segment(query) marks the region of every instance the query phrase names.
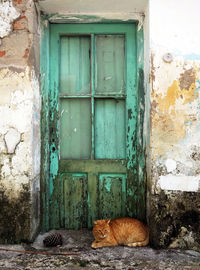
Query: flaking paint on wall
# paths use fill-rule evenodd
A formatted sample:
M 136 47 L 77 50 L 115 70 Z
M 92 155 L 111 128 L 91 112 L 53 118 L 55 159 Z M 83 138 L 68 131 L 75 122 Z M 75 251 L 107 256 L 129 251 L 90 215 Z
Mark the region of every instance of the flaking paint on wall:
M 39 224 L 39 190 L 40 158 L 40 107 L 39 84 L 37 74 L 37 55 L 35 56 L 33 41 L 37 35 L 37 27 L 35 9 L 33 1 L 28 0 L 14 1 L 2 1 L 0 7 L 0 34 L 2 38 L 0 46 L 0 116 L 0 200 L 1 207 L 0 214 L 0 242 L 6 241 L 11 242 L 20 241 L 20 239 L 25 239 L 29 240 L 34 236 Z M 13 220 L 12 226 L 5 226 L 6 222 Z M 2 18 L 5 23 L 1 23 Z
M 0 4 L 1 5 L 0 10 L 0 38 L 2 38 L 8 35 L 12 30 L 12 24 L 14 20 L 18 17 L 19 17 L 20 13 L 17 11 L 13 5 L 11 0 L 6 0 L 8 1 L 1 1 Z
M 199 127 L 200 111 L 199 81 L 200 75 L 200 63 L 198 56 L 200 44 L 200 39 L 198 34 L 196 21 L 197 17 L 197 9 L 199 9 L 199 2 L 195 0 L 190 2 L 177 0 L 178 1 L 169 0 L 164 4 L 157 0 L 150 0 L 150 12 L 151 64 L 151 75 L 150 79 L 151 95 L 151 133 L 150 137 L 151 165 L 151 175 L 149 200 L 150 208 L 150 224 L 152 232 L 151 239 L 154 246 L 186 247 L 199 250 L 199 238 L 200 230 L 193 227 L 193 218 L 200 222 L 200 214 L 198 206 L 199 202 L 198 198 L 200 173 L 199 168 L 199 155 L 200 145 L 199 141 L 200 133 Z M 187 236 L 192 232 L 193 246 L 186 236 L 184 242 L 175 241 L 182 235 L 182 228 Z M 164 55 L 168 53 L 172 56 L 169 62 L 165 62 Z M 190 221 L 184 218 L 189 215 L 191 215 Z M 179 8 L 181 4 L 181 9 L 179 13 L 176 12 Z M 176 206 L 174 204 L 174 199 L 178 202 Z M 170 246 L 170 242 L 176 243 Z M 190 202 L 192 198 L 195 203 Z M 164 26 L 166 31 L 162 31 Z
M 163 155 L 175 146 L 175 144 L 179 142 L 186 137 L 190 129 L 189 125 L 198 125 L 198 116 L 199 112 L 198 109 L 199 99 L 198 78 L 200 69 L 197 64 L 194 68 L 189 68 L 183 66 L 180 70 L 180 74 L 175 78 L 171 75 L 171 84 L 164 87 L 164 80 L 160 75 L 164 70 L 160 70 L 156 72 L 155 77 L 157 81 L 156 84 L 159 89 L 153 89 L 151 98 L 152 100 L 151 120 L 152 122 L 152 148 L 154 155 Z M 169 69 L 173 68 L 172 66 L 168 66 Z M 157 83 L 161 81 L 161 86 Z M 160 88 L 163 87 L 164 89 Z
M 31 153 L 32 149 L 30 143 L 32 139 L 30 131 L 32 122 L 30 121 L 32 114 L 33 106 L 32 108 L 33 96 L 30 79 L 29 78 L 29 69 L 27 68 L 25 72 L 19 73 L 13 72 L 8 69 L 3 69 L 0 71 L 0 75 L 4 76 L 4 80 L 1 80 L 1 91 L 0 96 L 6 95 L 6 89 L 9 89 L 8 94 L 10 95 L 8 104 L 1 104 L 0 111 L 0 116 L 2 120 L 0 124 L 0 130 L 2 138 L 7 145 L 7 149 L 1 155 L 1 182 L 0 184 L 8 198 L 17 198 L 20 191 L 20 185 L 28 183 L 33 174 L 32 167 Z M 14 147 L 14 149 L 11 153 L 9 150 L 17 135 L 15 134 L 19 134 L 20 138 L 19 142 Z M 7 142 L 6 137 L 10 132 L 10 141 Z M 16 132 L 11 133 L 12 130 Z M 11 82 L 11 85 L 8 83 Z

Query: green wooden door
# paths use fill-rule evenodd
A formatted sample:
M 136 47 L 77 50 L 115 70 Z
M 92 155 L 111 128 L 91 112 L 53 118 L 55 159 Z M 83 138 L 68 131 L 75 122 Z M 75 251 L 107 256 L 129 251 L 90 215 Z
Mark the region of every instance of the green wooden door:
M 136 30 L 134 24 L 52 24 L 50 29 L 50 106 L 49 110 L 50 128 L 50 149 L 49 220 L 50 228 L 56 228 L 77 229 L 85 227 L 91 227 L 93 220 L 102 218 L 128 216 L 134 216 L 135 198 L 138 194 L 135 187 L 136 163 L 136 147 L 133 143 L 133 137 L 136 136 L 137 116 L 136 65 Z M 141 204 L 141 208 L 146 207 Z

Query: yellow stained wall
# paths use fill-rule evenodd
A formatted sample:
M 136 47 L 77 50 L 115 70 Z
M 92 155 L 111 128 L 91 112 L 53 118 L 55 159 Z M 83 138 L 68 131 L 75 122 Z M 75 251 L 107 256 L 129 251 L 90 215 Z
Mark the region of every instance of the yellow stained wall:
M 170 152 L 175 151 L 181 148 L 181 141 L 190 135 L 191 131 L 198 127 L 199 123 L 198 115 L 199 115 L 198 109 L 199 103 L 199 84 L 200 64 L 198 62 L 193 65 L 179 64 L 178 71 L 177 73 L 176 66 L 167 63 L 165 64 L 161 63 L 161 68 L 157 69 L 153 67 L 152 77 L 151 75 L 153 90 L 152 88 L 151 101 L 151 137 L 152 155 L 154 160 L 158 156 L 166 156 L 166 158 L 170 158 Z M 171 158 L 173 158 L 173 154 L 171 152 Z M 166 83 L 164 82 L 166 77 Z M 174 68 L 174 73 L 172 72 Z M 176 61 L 177 65 L 178 61 Z

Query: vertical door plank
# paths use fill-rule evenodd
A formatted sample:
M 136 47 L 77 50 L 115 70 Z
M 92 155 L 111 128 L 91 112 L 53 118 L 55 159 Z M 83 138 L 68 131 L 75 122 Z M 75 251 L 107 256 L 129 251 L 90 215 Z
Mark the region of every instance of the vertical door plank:
M 98 219 L 99 208 L 98 199 L 98 174 L 94 172 L 90 172 L 89 174 L 88 172 L 88 228 L 92 228 L 93 226 L 93 221 L 97 219 Z
M 126 175 L 99 174 L 99 178 L 100 200 L 99 199 L 100 209 L 100 214 L 101 218 L 111 218 L 122 217 L 126 215 L 126 209 L 125 205 L 126 197 L 126 187 L 125 189 L 126 183 Z
M 54 187 L 50 202 L 50 228 L 58 229 L 64 226 L 63 221 L 64 214 L 63 213 L 63 207 L 64 203 L 63 198 L 63 177 L 61 176 L 62 177 L 57 177 L 54 181 Z
M 88 209 L 87 200 L 88 194 L 87 175 L 85 174 L 73 174 L 67 173 L 66 175 L 65 173 L 64 186 L 64 196 L 65 200 L 64 204 L 65 210 L 65 228 L 70 229 L 75 229 L 86 228 L 87 226 Z

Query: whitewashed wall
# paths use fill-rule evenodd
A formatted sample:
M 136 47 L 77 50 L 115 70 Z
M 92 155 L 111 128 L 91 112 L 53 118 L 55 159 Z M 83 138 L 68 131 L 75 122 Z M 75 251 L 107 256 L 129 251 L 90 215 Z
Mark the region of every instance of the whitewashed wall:
M 157 188 L 172 190 L 198 191 L 199 186 L 197 182 L 200 177 L 199 164 L 200 166 L 200 106 L 200 100 L 199 96 L 200 86 L 200 41 L 198 17 L 200 9 L 200 2 L 196 0 L 189 1 L 185 0 L 167 0 L 163 1 L 153 0 L 150 3 L 150 32 L 151 62 L 151 99 L 152 109 L 151 113 L 152 127 L 151 144 L 152 158 L 152 162 L 158 166 L 161 164 L 166 167 L 166 171 L 165 175 L 160 175 L 159 179 L 153 178 L 155 181 L 159 180 L 156 184 Z
M 21 0 L 13 1 L 9 0 L 7 1 L 0 1 L 0 120 L 0 203 L 1 207 L 0 212 L 0 242 L 4 241 L 11 242 L 21 239 L 32 239 L 39 226 L 39 214 L 40 208 L 39 204 L 40 176 L 40 101 L 39 76 L 38 72 L 39 68 L 39 54 L 36 54 L 36 47 L 39 48 L 39 43 L 34 42 L 39 36 L 34 2 L 31 0 Z
M 200 200 L 200 116 L 200 47 L 199 20 L 200 2 L 197 0 L 186 1 L 188 0 L 149 0 L 149 22 L 151 65 L 150 72 L 150 83 L 149 87 L 151 108 L 150 113 L 150 141 L 149 162 L 150 166 L 148 187 L 150 196 L 148 201 L 149 207 L 149 216 L 151 232 L 151 241 L 156 247 L 163 246 L 191 248 L 196 250 L 200 250 L 200 229 L 194 224 L 199 224 L 200 220 L 199 204 Z

